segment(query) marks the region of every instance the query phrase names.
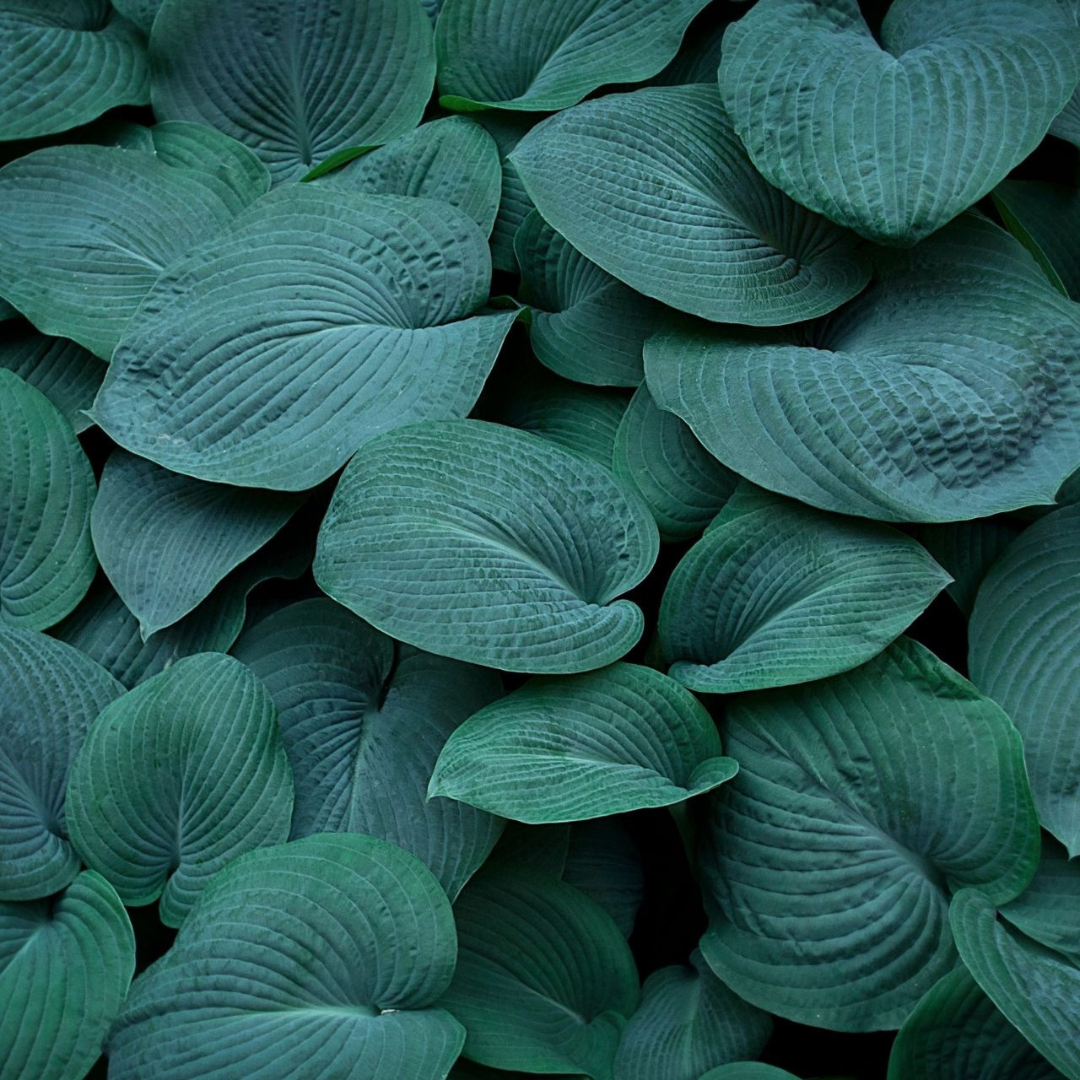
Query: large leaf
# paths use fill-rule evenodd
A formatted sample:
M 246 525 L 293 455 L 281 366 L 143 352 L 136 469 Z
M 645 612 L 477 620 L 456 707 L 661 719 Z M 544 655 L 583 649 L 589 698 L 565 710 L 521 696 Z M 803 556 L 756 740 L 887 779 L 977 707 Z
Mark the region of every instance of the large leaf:
M 520 226 L 513 245 L 522 276 L 519 297 L 529 308 L 529 336 L 534 353 L 547 367 L 566 378 L 587 384 L 637 387 L 643 379 L 642 351 L 645 340 L 659 327 L 661 306 L 639 295 L 580 254 L 534 210 Z
M 166 470 L 149 461 L 118 450 L 109 457 L 102 474 L 91 518 L 91 528 L 96 554 L 112 585 L 139 622 L 144 639 L 193 611 L 225 576 L 275 535 L 299 505 L 302 497 L 283 493 L 241 489 L 203 482 Z
M 715 976 L 696 949 L 688 964 L 662 968 L 649 976 L 644 985 L 642 1001 L 625 1029 L 615 1062 L 616 1080 L 696 1080 L 713 1067 L 759 1056 L 770 1036 L 773 1027 L 770 1016 L 739 998 Z
M 623 656 L 641 636 L 645 620 L 636 605 L 616 598 L 640 582 L 652 567 L 659 547 L 655 526 L 642 503 L 600 465 L 531 434 L 479 421 L 455 421 L 417 425 L 381 436 L 361 448 L 341 477 L 320 532 L 314 575 L 324 591 L 388 634 L 438 654 L 508 670 L 536 673 L 565 673 L 598 668 Z
M 736 762 L 721 756 L 720 740 L 710 716 L 691 694 L 673 680 L 649 668 L 617 663 L 599 671 L 559 678 L 538 678 L 476 713 L 450 736 L 431 778 L 430 794 L 459 800 L 508 818 L 532 824 L 580 820 L 681 802 L 718 786 L 736 774 Z
M 969 214 L 908 252 L 880 251 L 875 283 L 842 311 L 794 338 L 741 333 L 704 327 L 677 328 L 652 339 L 644 349 L 648 386 L 658 405 L 681 416 L 718 460 L 754 482 L 824 509 L 892 521 L 945 521 L 975 518 L 1036 503 L 1051 503 L 1060 484 L 1080 462 L 1080 314 L 1051 286 L 1020 243 L 986 220 Z
M 208 170 L 174 166 L 155 154 L 112 147 L 88 145 L 45 148 L 13 162 L 0 171 L 0 292 L 44 333 L 70 338 L 108 361 L 129 319 L 165 266 L 223 227 L 233 216 L 265 191 L 265 182 L 231 169 L 224 178 Z
M 1018 735 L 1001 709 L 921 646 L 902 638 L 873 660 L 851 672 L 802 686 L 739 696 L 729 707 L 725 729 L 727 749 L 740 764 L 740 773 L 714 796 L 702 871 L 715 918 L 701 946 L 711 966 L 743 998 L 787 1018 L 835 1030 L 860 1031 L 899 1027 L 924 992 L 956 964 L 947 916 L 950 890 L 969 886 L 992 902 L 1010 900 L 1025 887 L 1038 862 L 1038 832 Z
M 491 234 L 492 261 L 494 269 L 513 273 L 518 270 L 514 244 L 517 231 L 532 208 L 532 203 L 525 191 L 515 168 L 507 157 L 527 131 L 534 125 L 536 118 L 529 114 L 495 111 L 476 113 L 473 117 L 496 141 L 501 162 L 502 186 L 499 209 Z
M 972 680 L 1008 712 L 1022 734 L 1032 788 L 1042 824 L 1065 844 L 1073 856 L 1080 853 L 1080 658 L 1080 642 L 1075 631 L 1080 619 L 1080 504 L 1059 509 L 1029 527 L 991 568 L 979 591 L 969 626 L 969 664 Z
M 473 219 L 486 237 L 491 233 L 500 204 L 502 177 L 499 151 L 494 139 L 479 125 L 463 117 L 446 117 L 423 125 L 317 178 L 319 187 L 353 193 L 390 194 L 437 199 L 451 204 Z
M 500 679 L 492 672 L 400 646 L 330 600 L 322 598 L 298 602 L 268 617 L 244 633 L 232 651 L 265 682 L 278 708 L 278 719 L 297 788 L 291 828 L 293 837 L 333 831 L 362 833 L 381 837 L 415 854 L 435 873 L 452 899 L 485 859 L 502 831 L 502 820 L 451 800 L 427 801 L 427 787 L 439 752 L 457 724 L 501 694 Z
M 86 123 L 115 106 L 146 104 L 149 100 L 149 73 L 143 39 L 134 26 L 118 15 L 107 0 L 5 0 L 0 18 L 0 140 L 24 139 L 70 129 Z
M 509 157 L 541 215 L 583 255 L 636 290 L 676 308 L 717 321 L 778 326 L 823 315 L 857 294 L 869 279 L 870 266 L 855 249 L 853 236 L 792 203 L 758 176 L 738 140 L 712 86 L 652 87 L 590 101 L 545 120 L 523 138 Z
M 128 906 L 144 905 L 161 898 L 160 917 L 166 925 L 179 926 L 212 876 L 239 853 L 287 839 L 292 808 L 292 778 L 276 722 L 276 711 L 267 690 L 240 662 L 220 654 L 201 654 L 180 660 L 109 705 L 93 725 L 71 769 L 67 797 L 68 826 L 74 845 L 87 864 L 108 879 Z
M 945 5 L 936 0 L 895 0 L 882 23 L 878 42 L 864 21 L 857 0 L 765 0 L 732 26 L 726 35 L 718 79 L 725 104 L 761 175 L 800 203 L 880 243 L 914 244 L 976 202 L 1037 146 L 1075 88 L 1080 72 L 1080 34 L 1062 14 L 1057 0 L 977 0 Z
M 1080 242 L 1077 238 L 1080 227 L 1080 191 L 1074 188 L 1037 181 L 1007 180 L 998 185 L 993 192 L 994 202 L 1009 229 L 1029 250 L 1053 284 L 1074 300 L 1080 300 Z
M 92 582 L 97 566 L 90 536 L 90 515 L 96 487 L 92 469 L 68 421 L 46 397 L 9 370 L 0 367 L 0 504 L 4 515 L 0 538 L 0 623 L 38 631 L 57 623 L 76 606 Z
M 3 1049 L 0 1072 L 4 1080 L 80 1080 L 99 1056 L 104 1038 L 123 1002 L 135 967 L 135 939 L 126 913 L 114 890 L 96 872 L 82 872 L 58 897 L 21 903 L 0 902 L 0 1045 Z
M 609 914 L 577 890 L 548 875 L 518 867 L 491 867 L 475 877 L 454 904 L 460 950 L 453 982 L 442 1003 L 467 1029 L 463 1056 L 492 1068 L 537 1073 L 584 1073 L 593 1080 L 612 1080 L 612 1064 L 622 1028 L 639 1001 L 638 975 L 628 946 Z
M 417 0 L 265 0 L 254 5 L 244 0 L 165 0 L 154 23 L 151 45 L 154 112 L 162 119 L 199 120 L 223 131 L 254 149 L 277 180 L 297 179 L 333 153 L 348 147 L 383 143 L 416 127 L 431 93 L 436 65 L 430 24 Z
M 97 714 L 124 690 L 104 669 L 71 647 L 39 633 L 0 627 L 0 799 L 0 900 L 19 901 L 45 897 L 67 886 L 78 872 L 81 863 L 68 838 L 64 801 L 71 764 Z
M 919 543 L 889 526 L 833 516 L 771 495 L 761 498 L 743 484 L 724 508 L 717 523 L 679 562 L 665 588 L 658 621 L 659 642 L 671 675 L 689 688 L 703 693 L 732 693 L 811 681 L 856 667 L 878 653 L 913 621 L 951 580 Z
M 459 1024 L 435 1004 L 454 974 L 456 945 L 451 905 L 433 875 L 411 855 L 379 839 L 356 835 L 311 837 L 240 856 L 210 883 L 167 954 L 136 980 L 108 1043 L 110 1080 L 236 1080 L 289 1080 L 329 1076 L 342 1080 L 442 1080 L 457 1056 L 464 1036 Z
M 533 0 L 525 6 L 510 0 L 446 0 L 437 24 L 440 105 L 468 110 L 497 107 L 505 110 L 554 111 L 574 104 L 604 83 L 634 83 L 655 74 L 674 57 L 688 24 L 710 0 Z
M 487 298 L 490 264 L 486 238 L 468 216 L 436 200 L 341 193 L 307 185 L 290 185 L 263 198 L 222 233 L 175 263 L 160 277 L 124 335 L 95 406 L 95 418 L 119 444 L 174 471 L 216 482 L 288 490 L 308 489 L 334 473 L 363 442 L 379 432 L 417 420 L 462 416 L 472 407 L 515 315 L 512 311 L 469 317 Z

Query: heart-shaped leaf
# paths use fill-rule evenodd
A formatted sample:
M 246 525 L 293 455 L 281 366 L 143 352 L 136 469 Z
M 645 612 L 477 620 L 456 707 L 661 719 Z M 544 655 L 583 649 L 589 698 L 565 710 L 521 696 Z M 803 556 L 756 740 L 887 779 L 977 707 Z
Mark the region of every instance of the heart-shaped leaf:
M 1010 900 L 1025 887 L 1038 863 L 1038 833 L 1019 737 L 1003 711 L 921 646 L 903 637 L 859 669 L 810 684 L 740 696 L 731 703 L 724 728 L 727 749 L 741 766 L 737 777 L 714 794 L 702 870 L 714 920 L 701 946 L 710 965 L 742 998 L 787 1018 L 843 1032 L 899 1027 L 925 991 L 956 964 L 947 915 L 950 890 L 969 886 L 992 902 Z
M 721 756 L 720 740 L 710 716 L 689 692 L 658 671 L 629 664 L 616 664 L 601 670 L 569 677 L 532 679 L 517 691 L 479 711 L 452 734 L 440 756 L 430 786 L 430 794 L 459 800 L 508 818 L 532 824 L 580 820 L 681 802 L 724 783 L 736 773 L 736 762 Z
M 474 808 L 447 800 L 427 801 L 427 788 L 439 751 L 458 724 L 501 694 L 500 679 L 495 673 L 397 645 L 327 598 L 295 603 L 246 630 L 232 651 L 265 682 L 277 706 L 279 723 L 294 777 L 296 793 L 291 832 L 294 837 L 332 831 L 362 833 L 381 837 L 415 854 L 434 872 L 452 899 L 489 854 L 503 828 L 502 821 Z
M 635 290 L 679 309 L 716 321 L 772 326 L 801 321 L 830 312 L 859 292 L 869 279 L 870 265 L 855 248 L 855 237 L 796 205 L 762 180 L 749 161 L 712 86 L 651 87 L 592 100 L 544 121 L 524 137 L 509 157 L 542 217 L 586 257 Z
M 946 5 L 934 0 L 894 0 L 881 25 L 879 44 L 865 23 L 856 0 L 764 0 L 731 27 L 725 37 L 719 80 L 723 101 L 761 174 L 799 203 L 878 242 L 907 245 L 920 240 L 978 201 L 1038 145 L 1080 79 L 1080 33 L 1069 24 L 1056 0 L 986 0 Z
M 454 973 L 456 948 L 453 914 L 443 889 L 418 859 L 374 837 L 344 834 L 312 837 L 242 855 L 212 880 L 166 955 L 136 980 L 108 1042 L 110 1080 L 144 1080 L 149 1073 L 160 1080 L 279 1080 L 284 1077 L 339 1076 L 345 1080 L 443 1080 L 461 1049 L 462 1027 L 436 1004 Z
M 265 688 L 241 663 L 218 653 L 183 658 L 107 706 L 91 729 L 71 769 L 67 797 L 68 826 L 74 845 L 87 864 L 108 878 L 126 904 L 137 907 L 161 898 L 160 917 L 166 925 L 179 927 L 212 876 L 239 853 L 287 839 L 292 808 L 292 778 L 276 722 L 276 710 Z
M 1080 191 L 1074 188 L 1037 181 L 1006 180 L 993 190 L 994 202 L 1011 233 L 1029 250 L 1051 282 L 1064 294 L 1075 300 L 1080 300 L 1080 243 L 1076 239 L 1080 226 Z
M 174 471 L 216 482 L 288 490 L 308 489 L 334 473 L 364 441 L 387 429 L 418 420 L 466 415 L 474 403 L 515 315 L 510 311 L 470 317 L 486 299 L 491 270 L 486 239 L 468 216 L 436 200 L 328 192 L 312 184 L 287 186 L 262 199 L 221 234 L 174 264 L 161 276 L 125 333 L 95 407 L 95 418 L 119 444 Z

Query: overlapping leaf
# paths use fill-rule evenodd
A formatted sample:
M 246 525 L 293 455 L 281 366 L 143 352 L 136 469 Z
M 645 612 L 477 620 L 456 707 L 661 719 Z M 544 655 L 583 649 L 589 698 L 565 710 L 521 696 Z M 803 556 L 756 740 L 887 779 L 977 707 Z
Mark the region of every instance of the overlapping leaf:
M 591 898 L 609 913 L 625 937 L 629 938 L 633 931 L 644 892 L 644 875 L 637 843 L 624 822 L 628 819 L 607 817 L 579 822 L 568 828 L 568 841 L 561 879 Z
M 1074 300 L 1080 300 L 1080 242 L 1076 240 L 1080 225 L 1080 193 L 1077 189 L 1038 181 L 1005 180 L 993 190 L 994 202 L 1008 228 L 1029 250 L 1053 284 Z
M 508 156 L 528 130 L 534 125 L 536 118 L 530 114 L 498 111 L 475 113 L 472 118 L 490 134 L 497 144 L 502 172 L 502 187 L 499 208 L 491 235 L 492 262 L 494 269 L 513 273 L 518 270 L 514 248 L 516 233 L 524 220 L 533 207 L 514 166 L 508 161 Z

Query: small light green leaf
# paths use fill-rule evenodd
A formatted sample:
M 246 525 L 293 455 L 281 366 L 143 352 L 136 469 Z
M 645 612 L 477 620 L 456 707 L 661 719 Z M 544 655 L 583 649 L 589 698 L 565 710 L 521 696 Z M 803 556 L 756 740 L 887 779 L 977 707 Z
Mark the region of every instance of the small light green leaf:
M 290 185 L 266 196 L 219 235 L 175 263 L 159 279 L 125 333 L 95 407 L 95 418 L 119 444 L 169 469 L 213 482 L 288 490 L 308 489 L 337 471 L 362 443 L 384 430 L 423 419 L 464 416 L 474 404 L 516 313 L 473 314 L 486 300 L 491 270 L 486 239 L 469 217 L 439 201 L 394 196 L 352 195 L 307 185 Z
M 429 794 L 457 799 L 513 820 L 534 824 L 582 820 L 681 802 L 726 782 L 737 772 L 736 762 L 722 756 L 720 741 L 711 717 L 689 692 L 658 671 L 630 664 L 619 664 L 573 677 L 532 679 L 517 691 L 477 712 L 450 736 L 432 776 Z
M 510 157 L 539 212 L 577 251 L 635 290 L 677 308 L 715 321 L 771 326 L 800 321 L 828 313 L 861 291 L 870 277 L 870 264 L 855 248 L 855 237 L 796 205 L 761 179 L 750 163 L 721 106 L 714 86 L 651 87 L 593 100 L 545 120 L 523 138 Z
M 615 923 L 603 909 L 575 889 L 551 876 L 517 867 L 491 868 L 476 876 L 459 897 L 454 910 L 459 936 L 459 957 L 453 983 L 441 1002 L 467 1029 L 463 1056 L 492 1068 L 537 1073 L 583 1073 L 594 1080 L 612 1080 L 612 1065 L 623 1025 L 639 1003 L 638 977 L 631 952 Z
M 104 1037 L 121 1007 L 135 968 L 135 941 L 130 922 L 118 897 L 106 881 L 91 870 L 79 875 L 58 897 L 21 903 L 0 902 L 0 1046 L 4 1047 L 0 1071 L 5 1080 L 71 1080 L 85 1076 L 100 1054 Z
M 947 584 L 950 578 L 915 540 L 888 526 L 831 515 L 770 495 L 707 532 L 681 560 L 668 581 L 659 612 L 658 633 L 671 677 L 700 693 L 731 693 L 806 682 L 853 668 L 874 656 L 905 630 Z M 740 499 L 746 483 L 736 490 L 721 517 Z
M 180 660 L 107 706 L 91 729 L 72 767 L 67 794 L 68 825 L 73 844 L 88 865 L 104 874 L 128 906 L 141 906 L 161 898 L 160 918 L 168 926 L 180 926 L 210 878 L 239 853 L 287 839 L 292 808 L 292 777 L 276 722 L 276 711 L 267 690 L 240 662 L 220 654 L 201 654 Z
M 491 250 L 494 269 L 515 274 L 518 269 L 514 247 L 516 234 L 525 218 L 533 207 L 515 168 L 508 160 L 508 156 L 526 132 L 534 126 L 537 118 L 527 113 L 487 111 L 473 114 L 472 119 L 479 124 L 495 139 L 500 157 L 502 174 L 502 190 L 499 209 L 491 234 Z
M 921 646 L 903 637 L 862 667 L 815 683 L 739 696 L 729 706 L 725 728 L 727 750 L 740 764 L 739 774 L 713 796 L 702 871 L 714 918 L 701 946 L 710 965 L 742 998 L 787 1018 L 839 1031 L 866 1031 L 899 1027 L 928 988 L 956 965 L 956 955 L 947 920 L 950 891 L 970 886 L 992 902 L 1010 900 L 1025 887 L 1037 865 L 1039 837 L 1019 737 L 1003 711 Z
M 644 875 L 637 843 L 620 818 L 608 817 L 579 822 L 568 828 L 569 840 L 561 872 L 558 876 L 596 902 L 609 913 L 624 936 L 630 938 L 644 894 Z
M 101 667 L 71 647 L 39 633 L 0 627 L 0 767 L 0 901 L 24 901 L 48 896 L 70 884 L 80 868 L 80 859 L 69 841 L 65 813 L 65 797 L 70 766 L 97 714 L 124 691 Z
M 198 120 L 223 131 L 253 149 L 268 167 L 275 182 L 299 179 L 325 157 L 345 147 L 381 144 L 417 126 L 431 93 L 436 68 L 430 22 L 416 0 L 268 0 L 253 5 L 245 0 L 165 0 L 154 23 L 151 45 L 154 111 L 162 119 Z
M 1060 508 L 1027 528 L 990 569 L 978 593 L 969 627 L 969 666 L 973 682 L 1007 711 L 1021 732 L 1032 788 L 1041 823 L 1068 848 L 1071 856 L 1080 853 L 1080 667 L 1080 642 L 1075 631 L 1080 619 L 1080 505 Z
M 53 625 L 74 609 L 89 588 L 97 567 L 90 535 L 90 514 L 96 488 L 92 469 L 68 421 L 46 397 L 9 370 L 0 367 L 0 506 L 5 514 L 0 535 L 0 624 L 41 631 Z
M 242 855 L 212 880 L 166 955 L 136 980 L 108 1042 L 110 1080 L 236 1080 L 279 1080 L 283 1077 L 340 1077 L 345 1080 L 440 1080 L 447 1075 L 462 1046 L 462 1027 L 436 1004 L 454 972 L 456 947 L 453 913 L 438 882 L 418 859 L 374 837 L 344 834 L 312 837 Z
M 506 670 L 534 673 L 565 673 L 602 667 L 624 655 L 641 637 L 644 619 L 636 605 L 616 598 L 642 581 L 655 561 L 659 546 L 655 527 L 644 505 L 602 466 L 533 435 L 481 421 L 447 421 L 416 425 L 381 436 L 363 446 L 343 473 L 321 528 L 314 571 L 322 590 L 388 634 L 438 654 Z
M 880 27 L 880 45 L 865 23 L 856 0 L 766 0 L 754 7 L 726 33 L 718 80 L 725 105 L 761 174 L 799 203 L 880 243 L 913 245 L 975 203 L 1036 148 L 1073 91 L 1080 76 L 1080 35 L 1062 14 L 1057 0 L 979 0 L 975 3 L 943 4 L 936 0 L 895 0 Z
M 440 750 L 456 725 L 502 693 L 496 673 L 399 646 L 328 598 L 301 601 L 275 613 L 244 632 L 233 651 L 265 684 L 273 697 L 296 788 L 291 834 L 295 838 L 321 832 L 355 832 L 381 837 L 413 853 L 431 869 L 452 899 L 491 851 L 502 830 L 504 822 L 472 807 L 446 800 L 427 801 L 427 787 Z
M 26 139 L 70 129 L 88 122 L 115 106 L 148 104 L 150 87 L 145 42 L 136 28 L 115 12 L 106 0 L 5 0 L 0 20 L 0 140 Z
M 1074 300 L 1080 300 L 1080 243 L 1076 240 L 1080 227 L 1080 191 L 1060 185 L 1035 181 L 1007 180 L 998 185 L 992 193 L 994 202 L 1008 229 L 1030 252 L 1054 286 Z

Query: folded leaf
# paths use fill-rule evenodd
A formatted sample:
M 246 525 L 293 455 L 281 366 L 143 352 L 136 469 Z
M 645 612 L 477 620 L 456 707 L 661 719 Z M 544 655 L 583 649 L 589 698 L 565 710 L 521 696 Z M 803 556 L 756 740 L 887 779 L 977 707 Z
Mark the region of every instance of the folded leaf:
M 993 190 L 994 203 L 1010 231 L 1031 253 L 1051 281 L 1061 292 L 1075 300 L 1080 300 L 1080 243 L 1076 239 L 1080 224 L 1080 191 L 1064 186 L 1036 181 L 1005 180 Z

